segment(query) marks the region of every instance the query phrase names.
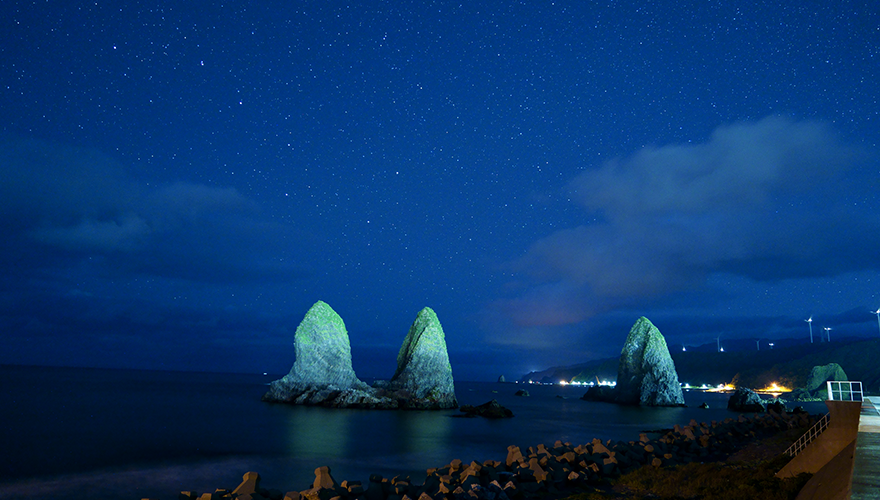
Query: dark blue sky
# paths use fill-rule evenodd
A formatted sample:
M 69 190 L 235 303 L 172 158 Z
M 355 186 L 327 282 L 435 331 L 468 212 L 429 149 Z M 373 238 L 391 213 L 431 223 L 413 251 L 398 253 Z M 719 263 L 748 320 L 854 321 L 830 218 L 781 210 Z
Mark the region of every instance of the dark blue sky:
M 880 17 L 872 2 L 483 2 L 28 2 L 9 0 L 0 7 L 0 363 L 286 373 L 293 361 L 293 331 L 311 304 L 324 299 L 343 317 L 350 333 L 355 369 L 361 377 L 390 377 L 405 332 L 422 306 L 434 308 L 444 326 L 455 378 L 485 380 L 617 354 L 630 327 L 643 314 L 651 319 L 671 343 L 700 344 L 726 338 L 809 336 L 804 318 L 841 336 L 878 336 L 875 311 L 880 305 Z

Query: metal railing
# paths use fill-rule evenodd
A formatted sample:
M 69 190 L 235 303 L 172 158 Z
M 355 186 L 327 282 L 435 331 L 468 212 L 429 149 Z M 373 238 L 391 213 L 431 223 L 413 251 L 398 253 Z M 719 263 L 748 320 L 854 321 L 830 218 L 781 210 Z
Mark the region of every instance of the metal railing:
M 838 401 L 863 401 L 862 383 L 857 381 L 827 381 L 827 387 L 829 400 Z
M 863 401 L 862 383 L 858 381 L 827 381 L 828 400 L 839 401 L 855 401 L 859 402 Z M 828 427 L 830 420 L 830 413 L 825 415 L 784 452 L 793 458 L 805 448 Z
M 830 419 L 830 414 L 825 414 L 822 418 L 785 451 L 784 453 L 792 457 L 794 457 L 805 448 L 828 427 Z

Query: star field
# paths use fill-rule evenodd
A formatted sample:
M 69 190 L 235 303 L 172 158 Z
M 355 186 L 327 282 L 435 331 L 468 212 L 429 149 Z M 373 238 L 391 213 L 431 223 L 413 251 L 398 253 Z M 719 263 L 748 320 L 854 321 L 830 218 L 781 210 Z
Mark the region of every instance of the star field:
M 0 328 L 11 334 L 1 362 L 231 371 L 286 371 L 293 361 L 292 332 L 312 302 L 325 299 L 347 322 L 359 375 L 386 377 L 409 325 L 422 306 L 434 307 L 443 323 L 456 378 L 482 379 L 615 354 L 631 323 L 647 314 L 672 343 L 705 343 L 717 336 L 773 339 L 803 334 L 802 316 L 825 317 L 838 335 L 872 336 L 878 301 L 878 182 L 880 13 L 865 2 L 845 1 L 811 5 L 742 2 L 710 3 L 669 0 L 653 2 L 207 2 L 4 2 L 0 22 L 0 239 Z

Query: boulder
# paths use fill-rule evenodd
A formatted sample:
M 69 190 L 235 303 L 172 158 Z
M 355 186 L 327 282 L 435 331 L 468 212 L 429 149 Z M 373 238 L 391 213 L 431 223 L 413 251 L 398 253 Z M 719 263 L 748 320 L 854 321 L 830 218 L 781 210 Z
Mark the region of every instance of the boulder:
M 479 406 L 463 405 L 459 410 L 465 414 L 461 416 L 472 417 L 480 416 L 491 419 L 510 418 L 514 416 L 511 410 L 503 406 L 494 399 Z
M 397 393 L 402 407 L 417 409 L 446 409 L 459 407 L 455 395 L 453 378 L 446 345 L 444 332 L 435 312 L 430 307 L 425 307 L 418 314 L 403 342 L 397 358 L 397 369 L 389 384 L 389 390 Z
M 848 379 L 846 374 L 839 364 L 835 363 L 830 363 L 823 366 L 814 366 L 811 371 L 804 388 L 814 398 L 828 399 L 826 381 L 847 381 Z
M 505 383 L 507 382 L 505 377 L 504 375 L 500 375 L 497 381 L 499 383 Z
M 763 413 L 765 409 L 762 398 L 754 391 L 750 389 L 741 387 L 736 389 L 729 399 L 727 406 L 729 410 L 748 413 Z
M 788 411 L 784 401 L 779 399 L 775 399 L 766 403 L 765 410 L 768 412 L 774 412 L 777 414 L 784 414 Z
M 609 386 L 596 385 L 590 387 L 586 393 L 580 398 L 589 401 L 614 402 L 615 398 L 615 392 L 613 387 Z
M 263 401 L 282 402 L 310 405 L 323 405 L 332 406 L 336 396 L 344 391 L 356 390 L 361 391 L 370 391 L 369 386 L 358 379 L 352 369 L 349 338 L 343 320 L 329 305 L 322 301 L 318 301 L 308 311 L 296 331 L 294 341 L 296 360 L 289 373 L 282 378 L 271 383 L 268 391 L 263 397 Z
M 260 481 L 260 475 L 256 472 L 248 472 L 243 475 L 243 480 L 238 487 L 233 490 L 232 495 L 233 496 L 241 498 L 251 498 L 256 494 L 259 489 Z
M 530 395 L 530 393 L 526 390 L 522 389 L 515 391 L 515 395 L 518 396 L 525 397 L 529 397 Z
M 617 382 L 615 389 L 615 401 L 622 404 L 649 406 L 684 406 L 684 400 L 674 363 L 670 355 L 664 338 L 657 328 L 645 317 L 641 317 L 633 326 L 622 349 L 619 362 Z
M 815 401 L 819 399 L 811 395 L 810 392 L 803 388 L 796 388 L 787 395 L 787 398 L 793 401 L 797 401 L 801 402 L 808 401 Z
M 312 487 L 320 489 L 331 489 L 336 487 L 336 481 L 332 478 L 330 468 L 327 466 L 323 466 L 315 469 L 315 480 Z

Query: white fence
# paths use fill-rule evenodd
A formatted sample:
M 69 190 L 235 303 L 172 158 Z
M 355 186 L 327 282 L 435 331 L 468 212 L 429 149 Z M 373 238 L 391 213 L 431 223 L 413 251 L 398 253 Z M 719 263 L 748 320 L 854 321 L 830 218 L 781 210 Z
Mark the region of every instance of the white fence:
M 835 401 L 863 401 L 862 383 L 857 381 L 827 381 L 828 399 Z
M 827 381 L 828 399 L 835 401 L 854 401 L 861 402 L 863 398 L 862 383 L 849 381 Z M 789 456 L 794 457 L 808 445 L 828 427 L 830 414 L 826 414 L 820 420 L 785 451 Z
M 825 414 L 821 419 L 785 451 L 784 453 L 792 457 L 794 457 L 808 445 L 829 426 L 829 414 Z

